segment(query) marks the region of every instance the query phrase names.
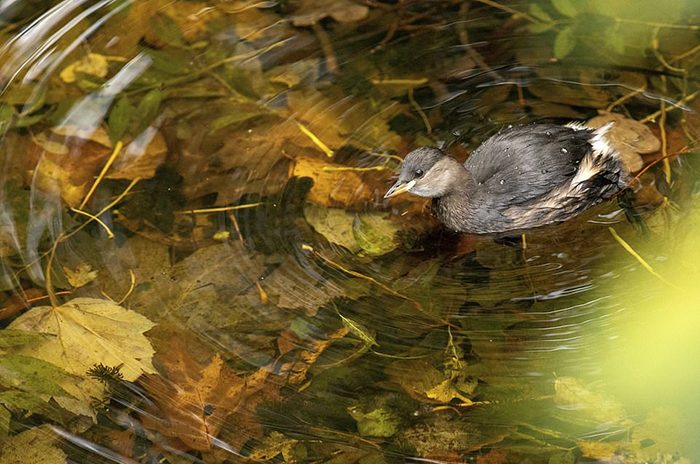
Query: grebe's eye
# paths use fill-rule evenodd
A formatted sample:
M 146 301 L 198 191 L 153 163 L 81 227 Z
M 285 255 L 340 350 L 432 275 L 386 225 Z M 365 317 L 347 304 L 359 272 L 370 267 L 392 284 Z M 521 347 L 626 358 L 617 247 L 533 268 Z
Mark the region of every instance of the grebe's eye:
M 419 169 L 416 169 L 415 172 L 416 177 L 418 178 L 422 177 L 424 173 L 423 170 Z

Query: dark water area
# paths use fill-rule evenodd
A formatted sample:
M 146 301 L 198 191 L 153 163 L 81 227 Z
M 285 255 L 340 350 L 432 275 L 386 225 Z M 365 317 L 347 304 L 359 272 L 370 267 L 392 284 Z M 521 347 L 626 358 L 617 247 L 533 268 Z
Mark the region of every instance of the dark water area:
M 223 463 L 244 462 L 366 464 L 409 462 L 502 464 L 507 463 L 688 463 L 698 461 L 700 321 L 698 180 L 700 8 L 691 0 L 661 6 L 655 2 L 330 0 L 246 1 L 124 0 L 0 1 L 0 291 L 0 463 Z M 635 179 L 628 191 L 566 222 L 507 236 L 457 234 L 444 229 L 431 213 L 430 200 L 406 195 L 384 200 L 404 155 L 417 146 L 438 146 L 462 161 L 485 139 L 508 125 L 572 120 L 598 127 L 613 120 L 612 139 Z

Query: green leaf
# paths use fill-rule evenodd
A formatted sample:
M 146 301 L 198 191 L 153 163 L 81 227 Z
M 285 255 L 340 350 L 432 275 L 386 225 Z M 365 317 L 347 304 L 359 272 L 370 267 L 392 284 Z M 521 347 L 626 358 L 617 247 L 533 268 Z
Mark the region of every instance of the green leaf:
M 551 17 L 540 5 L 532 3 L 529 7 L 528 11 L 530 15 L 544 22 L 553 22 Z
M 258 107 L 257 109 L 248 110 L 242 109 L 239 111 L 235 111 L 215 119 L 209 126 L 209 133 L 212 133 L 223 128 L 246 121 L 266 113 L 266 111 L 262 108 Z
M 137 119 L 134 132 L 138 134 L 150 126 L 154 119 L 158 116 L 161 103 L 163 99 L 163 94 L 160 89 L 153 89 L 146 94 L 139 103 L 135 113 L 138 119 Z
M 0 135 L 4 134 L 5 131 L 9 128 L 12 123 L 12 120 L 15 113 L 14 108 L 10 105 L 4 104 L 0 104 Z
M 616 53 L 620 55 L 624 55 L 626 47 L 626 43 L 624 35 L 618 31 L 613 30 L 608 34 L 608 38 L 607 42 L 611 49 Z
M 62 369 L 50 363 L 36 358 L 19 355 L 4 355 L 0 357 L 0 384 L 8 388 L 14 388 L 39 395 L 62 396 L 70 396 L 58 383 L 70 381 L 72 376 Z
M 58 423 L 63 423 L 65 414 L 61 409 L 34 394 L 16 390 L 7 390 L 0 393 L 0 404 L 11 410 L 19 410 L 29 414 L 39 414 L 52 420 Z
M 554 56 L 558 59 L 562 59 L 569 55 L 573 50 L 576 44 L 576 39 L 574 35 L 572 27 L 567 27 L 559 32 L 556 37 L 554 43 Z
M 400 243 L 397 237 L 397 233 L 400 229 L 395 223 L 386 218 L 381 214 L 371 213 L 367 213 L 356 216 L 353 225 L 353 234 L 358 244 L 366 254 L 374 256 L 379 256 L 392 251 L 398 247 Z
M 534 34 L 541 33 L 551 30 L 555 26 L 555 22 L 541 22 L 539 23 L 532 23 L 527 26 L 529 32 Z
M 570 17 L 574 17 L 578 15 L 579 11 L 575 4 L 572 0 L 551 0 L 552 6 L 560 13 L 565 16 Z
M 350 408 L 349 413 L 356 421 L 359 434 L 364 437 L 380 437 L 387 438 L 396 434 L 399 430 L 399 420 L 396 414 L 381 408 L 365 413 L 355 408 Z
M 5 350 L 12 347 L 19 346 L 23 347 L 38 343 L 46 340 L 46 336 L 38 333 L 19 330 L 5 329 L 0 330 L 0 350 Z
M 152 31 L 158 40 L 163 42 L 164 44 L 176 46 L 182 46 L 184 43 L 182 31 L 178 25 L 170 16 L 161 13 L 157 13 L 151 20 L 151 25 Z
M 122 94 L 116 101 L 109 113 L 107 122 L 109 137 L 113 144 L 120 140 L 122 140 L 130 124 L 132 117 L 136 114 L 133 106 L 126 95 Z
M 11 437 L 6 440 L 2 449 L 2 464 L 22 464 L 26 463 L 43 464 L 65 464 L 67 461 L 67 455 L 57 446 L 58 436 L 46 426 L 41 426 L 30 429 Z
M 9 410 L 4 407 L 0 407 L 0 442 L 4 440 L 7 436 L 9 434 L 11 418 L 11 414 Z

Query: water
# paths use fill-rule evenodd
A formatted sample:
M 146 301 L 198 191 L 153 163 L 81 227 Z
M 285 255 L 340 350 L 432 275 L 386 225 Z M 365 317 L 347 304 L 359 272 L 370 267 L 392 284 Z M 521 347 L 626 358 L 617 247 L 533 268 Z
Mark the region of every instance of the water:
M 0 419 L 4 462 L 37 462 L 30 449 L 55 462 L 363 462 L 695 462 L 700 455 L 693 432 L 698 429 L 697 314 L 696 163 L 697 7 L 688 1 L 662 8 L 643 1 L 631 11 L 625 2 L 593 2 L 586 6 L 565 2 L 263 2 L 67 1 L 59 2 L 0 2 L 4 46 L 0 55 L 2 154 L 2 309 Z M 657 163 L 639 176 L 634 195 L 598 206 L 567 223 L 533 231 L 509 241 L 448 233 L 431 218 L 428 204 L 417 198 L 382 199 L 402 155 L 417 145 L 442 145 L 461 160 L 486 137 L 508 124 L 589 119 L 614 110 L 630 168 Z

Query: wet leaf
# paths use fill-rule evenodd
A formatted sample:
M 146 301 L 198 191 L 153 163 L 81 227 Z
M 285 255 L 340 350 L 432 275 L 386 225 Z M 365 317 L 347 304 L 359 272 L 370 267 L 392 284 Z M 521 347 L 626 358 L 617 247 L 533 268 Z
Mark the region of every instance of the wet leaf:
M 539 5 L 535 3 L 529 5 L 528 10 L 529 14 L 534 17 L 542 21 L 547 23 L 551 23 L 552 19 L 550 15 Z
M 159 12 L 151 18 L 151 26 L 146 33 L 146 42 L 157 47 L 161 47 L 169 45 L 174 46 L 182 46 L 184 43 L 182 31 L 176 22 L 168 15 Z
M 106 56 L 95 53 L 89 53 L 88 55 L 71 64 L 62 70 L 59 77 L 66 83 L 73 83 L 77 81 L 79 74 L 85 74 L 101 78 L 105 78 L 107 76 L 109 69 L 109 62 Z
M 29 332 L 20 330 L 4 329 L 0 331 L 0 350 L 4 351 L 9 348 L 27 346 L 39 343 L 45 340 L 46 336 L 35 332 Z
M 306 158 L 300 157 L 295 160 L 290 175 L 298 177 L 307 177 L 313 180 L 314 184 L 307 198 L 310 202 L 324 206 L 346 206 L 370 201 L 374 196 L 357 173 L 351 171 L 323 170 L 328 167 L 333 168 L 339 166 L 312 158 Z
M 205 360 L 199 360 L 192 355 L 200 353 L 184 343 L 180 336 L 167 342 L 167 349 L 159 350 L 157 361 L 161 375 L 149 376 L 143 380 L 143 385 L 152 396 L 157 406 L 156 415 L 160 417 L 164 416 L 164 420 L 155 421 L 150 425 L 167 436 L 178 438 L 191 449 L 205 451 L 212 450 L 212 440 L 218 436 L 227 418 L 237 413 L 236 423 L 248 420 L 255 410 L 255 402 L 261 399 L 260 395 L 265 388 L 276 388 L 266 382 L 269 369 L 263 368 L 248 374 L 237 374 L 216 354 Z M 241 443 L 235 444 L 239 446 L 249 438 L 245 430 L 239 429 Z
M 374 256 L 380 256 L 395 250 L 400 244 L 396 234 L 401 230 L 400 226 L 392 221 L 385 215 L 373 213 L 356 214 L 353 224 L 353 235 L 358 244 L 367 255 Z
M 6 388 L 16 389 L 44 397 L 47 402 L 52 397 L 66 397 L 71 396 L 59 385 L 77 380 L 63 369 L 43 360 L 32 357 L 15 354 L 4 354 L 0 359 L 0 383 Z
M 140 314 L 126 309 L 110 301 L 87 298 L 76 298 L 63 305 L 54 308 L 47 306 L 33 308 L 10 324 L 10 328 L 46 334 L 52 336 L 40 345 L 19 352 L 61 367 L 71 374 L 82 376 L 94 365 L 100 363 L 112 366 L 120 366 L 125 379 L 133 382 L 140 374 L 155 372 L 151 362 L 153 347 L 143 334 L 155 325 Z
M 84 286 L 93 281 L 97 278 L 97 271 L 93 270 L 91 266 L 86 263 L 81 263 L 74 269 L 64 266 L 62 268 L 67 279 L 71 286 L 75 288 L 79 288 Z
M 154 127 L 148 127 L 135 138 L 128 142 L 114 161 L 111 168 L 107 173 L 106 178 L 132 180 L 137 178 L 142 179 L 149 179 L 155 176 L 158 168 L 165 162 L 168 152 L 168 148 L 162 133 Z
M 150 126 L 159 113 L 161 103 L 163 99 L 163 92 L 159 89 L 153 89 L 144 95 L 144 96 L 139 103 L 136 109 L 136 113 L 138 117 L 134 133 L 140 133 Z
M 358 252 L 361 248 L 357 242 L 354 235 L 353 226 L 355 219 L 355 215 L 343 209 L 337 208 L 328 208 L 311 204 L 307 204 L 304 208 L 304 215 L 307 221 L 314 229 L 318 233 L 322 235 L 330 242 L 344 247 L 353 253 Z
M 360 435 L 366 437 L 378 437 L 387 438 L 396 434 L 399 430 L 399 419 L 396 414 L 383 408 L 379 408 L 368 412 L 363 412 L 360 408 L 352 407 L 348 411 L 353 418 L 357 423 L 357 428 Z
M 129 99 L 125 94 L 121 94 L 112 107 L 109 113 L 107 123 L 109 136 L 112 143 L 114 144 L 118 141 L 123 139 L 126 132 L 130 126 L 132 118 L 137 114 Z
M 2 446 L 2 452 L 0 456 L 0 460 L 4 464 L 64 464 L 68 462 L 66 454 L 58 447 L 58 436 L 47 426 L 31 428 L 30 429 L 7 439 Z
M 472 401 L 468 396 L 474 392 L 476 385 L 475 380 L 469 378 L 462 372 L 449 370 L 446 372 L 442 372 L 436 368 L 429 362 L 425 360 L 409 360 L 394 362 L 389 369 L 389 374 L 393 382 L 398 383 L 413 397 L 421 401 L 441 403 L 449 403 L 453 400 L 458 400 L 464 405 L 471 405 Z
M 310 26 L 319 22 L 326 17 L 330 17 L 339 22 L 355 22 L 364 19 L 369 13 L 369 8 L 351 0 L 332 0 L 328 1 L 320 0 L 300 0 L 299 5 L 295 10 L 292 16 L 292 23 L 296 26 Z
M 617 150 L 621 153 L 624 164 L 631 172 L 638 172 L 643 166 L 643 161 L 640 154 L 647 154 L 654 153 L 660 150 L 661 146 L 661 142 L 652 132 L 649 127 L 645 125 L 616 113 L 602 113 L 587 122 L 587 126 L 594 128 L 598 128 L 612 122 L 612 126 L 607 132 L 606 137 Z
M 289 438 L 278 432 L 274 431 L 257 443 L 249 454 L 249 458 L 256 461 L 269 461 L 281 454 L 285 463 L 290 463 L 294 462 L 293 450 L 298 440 Z
M 573 29 L 571 27 L 567 27 L 558 32 L 554 41 L 554 56 L 559 59 L 562 59 L 569 55 L 572 52 L 576 45 L 576 39 L 574 35 Z
M 557 11 L 563 15 L 569 17 L 574 17 L 578 15 L 579 11 L 576 5 L 573 0 L 551 0 L 552 4 Z
M 12 123 L 13 118 L 15 113 L 13 107 L 4 103 L 0 103 L 0 133 L 3 134 L 7 131 Z
M 594 392 L 585 387 L 580 381 L 573 377 L 560 377 L 555 380 L 554 388 L 555 392 L 554 402 L 565 410 L 568 414 L 579 415 L 586 420 L 594 421 L 599 424 L 605 424 L 626 423 L 627 421 L 623 408 L 619 403 L 608 397 L 600 393 Z

